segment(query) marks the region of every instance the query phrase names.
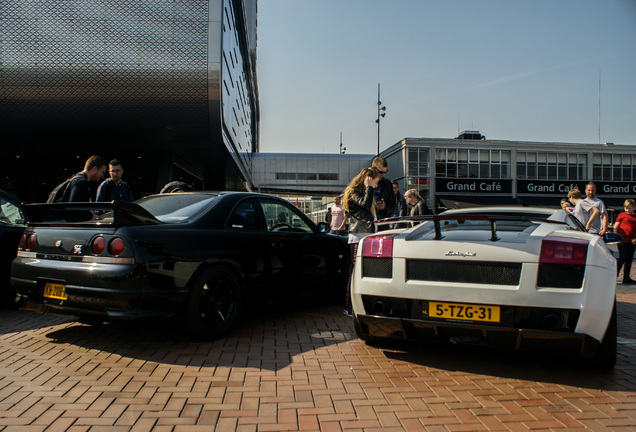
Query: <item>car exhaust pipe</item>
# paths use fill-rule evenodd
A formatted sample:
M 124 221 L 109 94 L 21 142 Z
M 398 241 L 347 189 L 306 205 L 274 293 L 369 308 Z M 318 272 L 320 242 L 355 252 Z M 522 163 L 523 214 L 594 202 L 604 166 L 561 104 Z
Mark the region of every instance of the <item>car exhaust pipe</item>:
M 555 330 L 561 327 L 564 321 L 564 317 L 561 313 L 553 312 L 549 312 L 543 317 L 542 324 L 542 329 L 547 330 Z
M 372 309 L 374 314 L 377 315 L 388 315 L 389 313 L 390 308 L 383 301 L 379 300 L 377 300 L 373 305 Z

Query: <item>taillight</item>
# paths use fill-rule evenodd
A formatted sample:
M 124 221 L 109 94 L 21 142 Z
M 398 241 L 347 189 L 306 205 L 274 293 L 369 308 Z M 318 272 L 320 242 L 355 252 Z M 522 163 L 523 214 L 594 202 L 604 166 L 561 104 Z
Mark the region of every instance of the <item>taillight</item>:
M 124 248 L 124 242 L 122 238 L 116 237 L 109 242 L 108 249 L 109 253 L 114 256 L 118 256 L 119 255 L 123 252 Z
M 91 250 L 93 254 L 98 255 L 102 253 L 104 251 L 105 247 L 105 241 L 103 237 L 99 236 L 93 240 L 93 241 L 91 245 Z
M 393 243 L 394 235 L 380 235 L 363 238 L 362 242 L 362 257 L 387 258 L 392 257 L 393 251 Z
M 31 251 L 34 247 L 36 242 L 36 238 L 35 234 L 31 233 L 26 239 L 26 245 L 25 250 L 27 251 Z
M 26 235 L 24 234 L 22 234 L 20 238 L 19 244 L 18 246 L 18 250 L 23 250 L 25 249 L 26 241 Z
M 543 241 L 541 246 L 540 263 L 572 264 L 575 265 L 585 264 L 587 255 L 588 242 L 584 240 L 551 237 L 547 237 Z

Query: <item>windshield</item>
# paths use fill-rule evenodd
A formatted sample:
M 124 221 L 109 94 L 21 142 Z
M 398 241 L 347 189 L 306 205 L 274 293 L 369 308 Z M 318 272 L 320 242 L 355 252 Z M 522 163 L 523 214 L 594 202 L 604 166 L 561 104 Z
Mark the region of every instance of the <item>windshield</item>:
M 162 222 L 181 222 L 192 218 L 219 199 L 218 195 L 204 194 L 174 193 L 172 194 L 156 195 L 135 201 L 135 203 L 141 206 L 156 218 Z

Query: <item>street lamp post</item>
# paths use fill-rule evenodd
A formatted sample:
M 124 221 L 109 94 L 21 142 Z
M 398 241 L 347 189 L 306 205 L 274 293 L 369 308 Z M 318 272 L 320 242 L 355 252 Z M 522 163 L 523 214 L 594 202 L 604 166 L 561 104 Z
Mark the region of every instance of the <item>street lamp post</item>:
M 377 117 L 376 121 L 377 125 L 377 154 L 379 157 L 380 149 L 380 119 L 385 117 L 386 113 L 385 114 L 386 108 L 386 107 L 382 105 L 380 98 L 380 83 L 378 83 L 378 90 L 377 113 Z

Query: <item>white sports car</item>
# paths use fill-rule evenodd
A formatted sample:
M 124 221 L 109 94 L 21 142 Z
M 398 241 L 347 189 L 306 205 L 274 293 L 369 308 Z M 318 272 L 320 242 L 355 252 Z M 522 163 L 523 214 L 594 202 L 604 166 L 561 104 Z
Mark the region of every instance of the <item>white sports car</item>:
M 351 291 L 354 324 L 357 335 L 368 343 L 389 339 L 404 339 L 485 345 L 500 348 L 568 354 L 592 358 L 595 364 L 612 367 L 615 363 L 617 331 L 615 302 L 616 280 L 616 260 L 606 244 L 621 241 L 618 234 L 607 234 L 605 242 L 602 237 L 588 233 L 574 216 L 561 209 L 509 207 L 485 207 L 448 211 L 436 216 L 419 217 L 419 224 L 409 228 L 384 231 L 368 236 L 361 241 L 355 262 Z

